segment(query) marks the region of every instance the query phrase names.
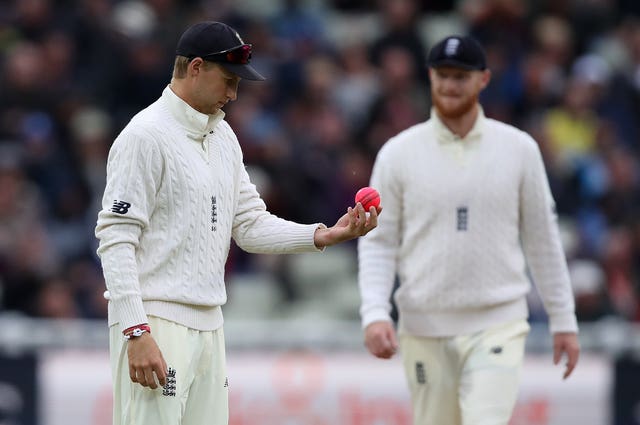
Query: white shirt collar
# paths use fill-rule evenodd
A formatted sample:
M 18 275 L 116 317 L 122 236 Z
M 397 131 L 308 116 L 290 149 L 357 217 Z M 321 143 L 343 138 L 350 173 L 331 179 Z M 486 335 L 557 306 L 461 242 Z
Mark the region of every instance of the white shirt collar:
M 177 120 L 187 130 L 190 137 L 201 137 L 212 131 L 219 122 L 224 118 L 225 114 L 221 109 L 214 114 L 210 115 L 202 113 L 196 110 L 174 93 L 169 84 L 163 91 L 162 98 L 167 104 L 172 114 Z
M 449 143 L 468 140 L 476 140 L 481 138 L 482 134 L 482 130 L 486 118 L 482 107 L 480 106 L 478 111 L 478 115 L 473 126 L 467 135 L 463 138 L 453 133 L 439 118 L 434 108 L 432 108 L 430 117 L 434 122 L 437 138 L 440 143 Z

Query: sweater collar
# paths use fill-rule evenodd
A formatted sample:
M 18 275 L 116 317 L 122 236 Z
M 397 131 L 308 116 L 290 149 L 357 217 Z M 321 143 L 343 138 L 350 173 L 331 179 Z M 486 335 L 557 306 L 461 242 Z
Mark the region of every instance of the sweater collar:
M 201 138 L 208 133 L 212 131 L 219 122 L 224 118 L 225 114 L 222 110 L 210 115 L 202 113 L 196 110 L 174 93 L 169 84 L 163 91 L 162 98 L 167 104 L 171 113 L 183 127 L 187 130 L 190 137 Z
M 463 138 L 460 137 L 452 132 L 441 120 L 436 113 L 435 108 L 431 108 L 431 118 L 434 122 L 437 138 L 440 143 L 451 143 L 455 142 L 477 140 L 481 138 L 484 125 L 486 118 L 482 107 L 480 106 L 478 110 L 478 115 L 473 126 L 467 135 Z

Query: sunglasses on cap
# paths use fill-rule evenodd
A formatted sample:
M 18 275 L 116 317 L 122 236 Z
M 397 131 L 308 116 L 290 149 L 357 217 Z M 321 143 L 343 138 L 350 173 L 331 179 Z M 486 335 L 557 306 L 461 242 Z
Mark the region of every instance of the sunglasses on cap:
M 248 64 L 250 60 L 252 52 L 252 44 L 244 44 L 233 48 L 200 56 L 204 60 L 215 62 L 224 62 L 232 64 Z M 191 61 L 196 56 L 190 58 Z

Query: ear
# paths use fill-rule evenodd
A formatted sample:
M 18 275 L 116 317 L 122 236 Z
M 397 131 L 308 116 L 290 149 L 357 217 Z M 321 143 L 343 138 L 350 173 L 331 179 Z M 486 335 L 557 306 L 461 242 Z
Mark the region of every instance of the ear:
M 483 89 L 489 84 L 492 75 L 490 70 L 488 69 L 484 69 L 486 70 L 482 71 L 482 75 L 481 79 L 482 89 Z
M 201 57 L 197 57 L 190 61 L 188 68 L 187 73 L 189 77 L 194 77 L 198 75 L 202 70 L 204 67 L 204 61 Z

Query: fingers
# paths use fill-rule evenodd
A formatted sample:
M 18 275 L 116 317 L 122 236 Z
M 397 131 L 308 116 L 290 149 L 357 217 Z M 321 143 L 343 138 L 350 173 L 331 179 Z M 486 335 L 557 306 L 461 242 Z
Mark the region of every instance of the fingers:
M 371 354 L 379 358 L 388 359 L 392 357 L 395 353 L 397 349 L 387 340 L 379 339 L 374 341 L 370 341 L 367 345 L 367 347 Z
M 559 362 L 562 356 L 563 350 L 564 352 L 564 347 L 563 347 L 559 345 L 554 345 L 553 352 L 553 361 L 554 365 L 557 365 Z
M 157 345 L 153 339 L 149 334 L 142 334 L 144 335 L 131 340 L 127 344 L 127 349 L 129 360 L 129 374 L 131 381 L 152 389 L 158 388 L 158 384 L 163 387 L 166 383 L 167 365 Z
M 575 363 L 574 365 L 570 365 L 568 362 L 567 364 L 564 375 L 563 374 L 563 379 L 567 379 L 571 374 L 574 368 L 575 368 Z
M 377 226 L 377 219 L 379 212 L 383 209 L 380 207 L 376 208 L 376 207 L 371 206 L 367 212 L 359 201 L 355 207 L 349 209 L 351 219 L 351 223 L 357 235 L 361 236 L 366 234 Z
M 387 359 L 393 357 L 397 351 L 397 344 L 390 339 L 386 337 L 382 342 L 379 348 L 377 357 Z
M 387 342 L 380 341 L 378 342 L 372 342 L 367 345 L 368 351 L 376 357 L 383 359 L 389 359 L 395 354 L 396 350 L 392 345 Z
M 365 345 L 371 354 L 379 358 L 388 359 L 392 357 L 397 352 L 398 345 L 394 331 L 390 324 L 382 322 L 370 325 L 367 329 L 365 335 Z
M 136 369 L 132 366 L 130 364 L 129 369 L 129 375 L 132 382 L 137 383 L 138 383 L 137 374 Z
M 578 352 L 576 351 L 567 350 L 567 361 L 562 379 L 567 379 L 571 374 L 575 368 L 578 363 Z M 554 356 L 554 363 L 558 365 L 558 361 L 555 360 L 555 354 Z
M 337 221 L 335 225 L 322 231 L 317 229 L 314 235 L 314 242 L 317 247 L 323 247 L 353 239 L 366 234 L 377 226 L 377 221 L 378 215 L 382 209 L 381 207 L 371 207 L 369 212 L 365 211 L 361 203 L 356 203 L 355 207 L 348 207 L 347 212 Z
M 565 353 L 567 360 L 563 379 L 568 378 L 572 373 L 578 362 L 580 350 L 580 345 L 577 338 L 577 335 L 572 333 L 559 333 L 554 335 L 553 356 L 553 360 L 554 364 L 558 364 Z
M 366 216 L 366 212 L 363 206 L 360 202 L 358 202 L 353 210 L 355 217 L 355 223 L 356 227 L 364 227 L 366 224 L 367 217 Z
M 364 230 L 366 225 L 367 220 L 365 211 L 361 203 L 357 203 L 354 207 L 348 207 L 349 222 L 348 227 L 350 232 L 352 236 L 356 236 L 364 234 Z
M 369 213 L 367 227 L 368 225 L 370 231 L 372 229 L 376 227 L 377 227 L 377 221 L 378 215 L 381 211 L 381 207 L 378 207 L 378 210 L 377 208 L 373 206 L 369 208 Z
M 563 379 L 565 379 L 569 377 L 575 368 L 577 364 L 579 356 L 579 350 L 577 349 L 571 349 L 567 350 L 567 356 L 568 358 L 564 375 L 563 374 Z
M 158 388 L 158 386 L 163 387 L 166 385 L 166 365 L 154 367 L 155 366 L 138 367 L 130 366 L 129 371 L 129 375 L 132 382 L 141 384 L 140 385 L 154 389 Z
M 154 371 L 150 368 L 145 368 L 147 369 L 143 369 L 144 379 L 145 377 L 146 386 L 150 387 L 151 389 L 155 389 L 158 387 L 158 383 L 157 385 L 153 372 Z
M 166 384 L 166 379 L 168 367 L 163 357 L 162 359 L 162 367 L 158 370 L 154 370 L 158 379 L 160 386 L 164 387 Z

